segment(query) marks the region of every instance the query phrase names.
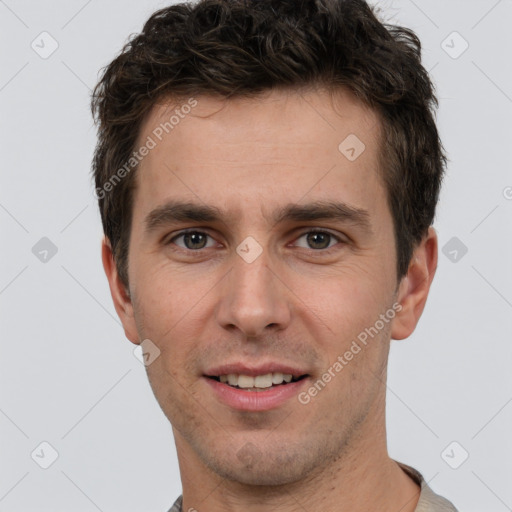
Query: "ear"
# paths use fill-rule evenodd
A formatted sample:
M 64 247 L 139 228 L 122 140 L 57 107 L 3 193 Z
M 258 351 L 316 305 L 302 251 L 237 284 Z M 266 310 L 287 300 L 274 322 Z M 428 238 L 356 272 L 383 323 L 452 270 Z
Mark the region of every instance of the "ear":
M 137 330 L 134 317 L 132 301 L 129 294 L 124 285 L 119 277 L 110 242 L 105 235 L 102 241 L 102 247 L 101 247 L 103 267 L 108 280 L 111 294 L 115 309 L 121 321 L 127 338 L 133 343 L 139 345 L 140 341 Z
M 397 302 L 403 307 L 397 314 L 394 319 L 390 338 L 398 340 L 404 339 L 410 336 L 414 330 L 422 314 L 435 273 L 437 267 L 438 257 L 438 242 L 437 235 L 433 227 L 429 227 L 428 231 L 422 240 L 415 249 L 412 256 L 407 273 L 401 280 L 398 291 Z

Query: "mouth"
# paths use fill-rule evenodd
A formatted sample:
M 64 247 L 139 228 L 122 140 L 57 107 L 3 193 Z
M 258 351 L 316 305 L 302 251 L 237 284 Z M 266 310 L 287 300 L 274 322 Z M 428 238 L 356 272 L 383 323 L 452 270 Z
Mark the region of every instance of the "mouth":
M 206 377 L 233 388 L 249 392 L 262 392 L 285 386 L 302 380 L 308 377 L 308 374 L 296 375 L 280 372 L 272 372 L 263 374 L 255 375 L 238 374 L 232 373 L 215 376 L 216 375 L 206 375 Z
M 226 365 L 211 370 L 203 376 L 204 381 L 217 400 L 234 410 L 249 412 L 261 412 L 270 411 L 282 407 L 292 405 L 299 394 L 308 384 L 310 380 L 310 374 L 292 367 L 276 363 L 268 363 L 257 367 L 238 364 Z

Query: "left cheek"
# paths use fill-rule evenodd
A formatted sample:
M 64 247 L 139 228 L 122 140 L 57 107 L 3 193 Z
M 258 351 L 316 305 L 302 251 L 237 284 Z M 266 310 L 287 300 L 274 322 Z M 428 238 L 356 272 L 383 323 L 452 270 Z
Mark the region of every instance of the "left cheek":
M 369 321 L 373 323 L 379 315 L 379 307 L 384 301 L 380 295 L 377 282 L 372 284 L 364 279 L 346 275 L 344 279 L 332 280 L 322 294 L 316 295 L 317 302 L 323 305 L 321 310 L 325 316 L 326 322 L 333 330 L 351 334 L 368 326 Z

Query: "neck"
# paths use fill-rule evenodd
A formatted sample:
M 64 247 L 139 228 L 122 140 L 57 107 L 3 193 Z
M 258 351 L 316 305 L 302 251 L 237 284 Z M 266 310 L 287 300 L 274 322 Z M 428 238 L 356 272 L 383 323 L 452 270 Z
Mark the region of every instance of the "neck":
M 272 486 L 255 486 L 227 480 L 214 473 L 202 463 L 181 436 L 175 431 L 176 442 L 183 486 L 183 511 L 196 510 L 200 512 L 261 512 L 272 510 L 279 512 L 321 512 L 333 512 L 343 510 L 354 512 L 366 512 L 371 509 L 383 512 L 415 512 L 420 492 L 419 486 L 387 455 L 385 427 L 367 422 L 351 440 L 350 449 L 345 451 L 330 465 L 319 469 L 304 479 L 284 485 Z

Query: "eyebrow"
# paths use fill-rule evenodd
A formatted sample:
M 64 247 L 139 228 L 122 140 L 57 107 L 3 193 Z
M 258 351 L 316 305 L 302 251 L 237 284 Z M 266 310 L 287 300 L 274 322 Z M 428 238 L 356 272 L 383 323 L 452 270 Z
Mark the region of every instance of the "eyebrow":
M 319 220 L 328 220 L 349 223 L 371 234 L 373 233 L 369 212 L 361 208 L 355 207 L 342 202 L 324 201 L 317 201 L 303 205 L 289 204 L 284 206 L 273 212 L 271 219 L 274 225 L 288 221 L 301 222 L 307 222 Z M 226 217 L 218 207 L 190 202 L 173 201 L 171 200 L 151 211 L 144 220 L 145 232 L 149 234 L 163 226 L 178 222 L 226 222 Z

